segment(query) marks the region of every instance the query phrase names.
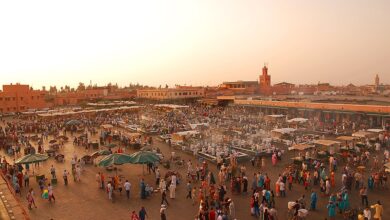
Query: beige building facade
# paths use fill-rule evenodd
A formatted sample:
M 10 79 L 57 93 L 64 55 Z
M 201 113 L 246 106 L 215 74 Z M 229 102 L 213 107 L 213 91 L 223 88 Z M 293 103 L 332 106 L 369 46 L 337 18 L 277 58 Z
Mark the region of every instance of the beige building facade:
M 204 97 L 205 93 L 205 92 L 204 88 L 200 87 L 181 87 L 179 88 L 172 88 L 150 89 L 145 89 L 137 90 L 137 97 L 140 98 L 146 99 L 161 100 L 168 100 L 183 99 L 200 98 Z

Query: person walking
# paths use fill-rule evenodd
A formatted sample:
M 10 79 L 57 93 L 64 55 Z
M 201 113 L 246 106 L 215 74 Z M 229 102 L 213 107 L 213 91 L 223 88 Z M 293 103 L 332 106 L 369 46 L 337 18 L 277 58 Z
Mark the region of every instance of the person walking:
M 149 219 L 149 216 L 148 216 L 146 211 L 144 207 L 142 205 L 140 212 L 139 210 L 139 214 L 138 215 L 140 220 L 145 220 L 147 216 Z
M 19 182 L 16 182 L 14 185 L 14 189 L 16 194 L 19 193 L 20 195 L 21 196 L 22 196 L 21 192 L 21 188 L 19 184 Z
M 361 198 L 362 206 L 364 206 L 364 207 L 368 206 L 368 200 L 367 193 L 367 189 L 364 185 L 360 190 L 360 194 Z
M 166 190 L 164 189 L 162 189 L 162 192 L 161 199 L 162 197 L 161 201 L 161 205 L 163 205 L 164 201 L 168 207 L 169 205 L 169 204 L 166 197 Z
M 166 182 L 164 179 L 161 179 L 160 182 L 159 187 L 162 193 L 162 190 L 166 190 L 167 189 Z
M 29 177 L 30 177 L 28 173 L 26 172 L 28 171 L 25 171 L 24 178 L 24 185 L 27 189 L 29 186 Z
M 318 199 L 317 195 L 315 191 L 312 191 L 311 198 L 310 210 L 316 210 L 317 199 Z
M 234 202 L 230 199 L 228 200 L 229 206 L 229 214 L 231 218 L 232 219 L 236 219 L 235 216 L 235 207 Z
M 165 205 L 161 205 L 160 212 L 160 214 L 161 220 L 166 220 L 166 206 Z
M 130 199 L 130 194 L 131 184 L 127 179 L 124 184 L 124 186 L 126 193 L 127 199 Z
M 158 186 L 160 182 L 160 177 L 161 173 L 160 175 L 160 170 L 157 166 L 156 172 L 155 170 L 156 182 L 157 187 Z
M 107 191 L 109 200 L 113 201 L 113 187 L 111 181 L 109 181 L 107 185 Z
M 330 202 L 327 206 L 328 212 L 328 216 L 330 220 L 334 220 L 336 215 L 336 206 L 331 200 Z
M 371 220 L 372 219 L 372 215 L 371 211 L 368 206 L 364 209 L 363 213 L 364 219 L 367 220 Z
M 172 181 L 169 188 L 170 196 L 171 199 L 175 199 L 176 184 Z
M 186 189 L 187 187 L 187 194 L 186 199 L 192 199 L 192 188 L 191 181 L 188 181 L 187 184 Z
M 56 179 L 56 175 L 54 166 L 52 165 L 51 164 L 50 172 L 52 176 L 52 179 Z
M 80 165 L 77 165 L 76 168 L 75 172 L 76 176 L 75 174 L 75 180 L 78 182 L 82 181 L 81 180 L 81 169 Z
M 282 181 L 279 182 L 280 193 L 281 197 L 286 197 L 285 188 L 285 183 Z
M 146 211 L 145 207 L 142 206 L 141 209 L 140 211 L 139 209 L 138 216 L 140 220 L 145 220 L 147 216 L 149 219 L 148 213 Z
M 50 203 L 53 199 L 54 204 L 55 203 L 55 199 L 56 200 L 54 196 L 53 187 L 49 182 L 48 187 L 48 192 L 49 198 L 48 199 Z
M 101 189 L 105 189 L 104 188 L 105 177 L 103 173 L 104 172 L 100 173 L 100 183 L 101 185 L 100 184 Z
M 132 211 L 131 220 L 139 220 L 140 219 L 138 215 L 137 215 L 135 211 Z
M 95 176 L 95 179 L 99 188 L 101 188 L 101 175 L 99 171 Z
M 375 209 L 374 219 L 377 220 L 382 220 L 383 211 L 383 207 L 380 201 L 376 201 L 378 202 L 370 207 L 373 209 Z
M 140 195 L 141 199 L 146 199 L 146 186 L 144 180 L 145 179 L 141 179 L 140 186 Z
M 196 199 L 196 193 L 197 191 L 196 187 L 193 187 L 191 194 L 192 201 L 192 205 L 195 205 Z
M 34 196 L 34 192 L 32 188 L 30 188 L 26 197 L 26 198 L 28 202 L 28 208 L 31 209 L 32 209 L 32 206 L 33 204 L 36 209 L 37 207 L 35 203 Z
M 67 187 L 68 183 L 68 176 L 70 174 L 66 171 L 68 170 L 64 170 L 63 175 L 64 183 Z

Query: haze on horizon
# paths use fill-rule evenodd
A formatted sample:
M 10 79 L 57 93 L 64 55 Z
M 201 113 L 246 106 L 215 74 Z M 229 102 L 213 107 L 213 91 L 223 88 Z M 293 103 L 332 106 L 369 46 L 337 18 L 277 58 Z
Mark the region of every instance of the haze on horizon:
M 0 3 L 0 85 L 19 82 L 30 84 L 35 88 L 52 85 L 62 86 L 67 85 L 74 87 L 80 82 L 102 85 L 112 82 L 123 86 L 133 82 L 151 86 L 180 84 L 195 85 L 218 85 L 224 81 L 247 80 L 257 80 L 264 62 L 268 63 L 273 84 L 284 81 L 299 84 L 325 82 L 337 85 L 352 83 L 359 85 L 373 84 L 375 74 L 379 74 L 382 83 L 390 84 L 390 12 L 390 0 L 367 1 L 363 0 L 325 1 L 269 1 L 255 0 L 241 1 L 231 0 L 219 1 L 199 0 L 187 1 L 179 0 L 151 1 L 4 1 Z

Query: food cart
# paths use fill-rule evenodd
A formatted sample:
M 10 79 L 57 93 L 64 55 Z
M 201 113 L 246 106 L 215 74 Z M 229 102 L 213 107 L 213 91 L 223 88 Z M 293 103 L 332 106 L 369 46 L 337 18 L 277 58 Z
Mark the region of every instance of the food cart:
M 323 139 L 318 139 L 320 140 L 314 140 L 313 143 L 320 151 L 318 151 L 318 155 L 319 159 L 323 159 L 326 158 L 331 155 L 335 155 L 335 152 L 339 150 L 340 146 L 340 142 L 336 141 Z
M 273 115 L 268 115 L 264 116 L 264 120 L 268 123 L 282 123 L 286 121 L 286 116 L 281 114 L 279 115 L 271 114 Z
M 271 137 L 274 139 L 290 139 L 293 134 L 297 130 L 293 128 L 280 128 L 278 129 L 273 129 L 271 132 Z
M 185 131 L 179 132 L 172 134 L 171 139 L 172 144 L 180 145 L 184 143 L 188 138 L 195 137 L 195 136 L 201 134 L 197 131 L 195 130 L 191 130 L 189 131 Z

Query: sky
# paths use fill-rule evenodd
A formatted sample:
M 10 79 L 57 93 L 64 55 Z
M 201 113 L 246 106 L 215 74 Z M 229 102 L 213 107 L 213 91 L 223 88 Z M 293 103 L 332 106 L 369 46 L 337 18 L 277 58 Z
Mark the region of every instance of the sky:
M 246 80 L 257 80 L 263 65 L 267 62 L 272 83 L 287 82 L 298 84 L 307 84 L 323 82 L 339 85 L 352 83 L 358 85 L 373 84 L 375 75 L 379 74 L 382 83 L 390 84 L 390 0 L 384 0 L 329 0 L 325 1 L 309 0 L 247 0 L 243 1 L 231 0 L 183 0 L 71 1 L 0 1 L 0 84 L 19 83 L 29 84 L 36 88 L 52 85 L 61 86 L 65 85 L 76 86 L 80 83 L 104 85 L 110 82 L 123 86 L 132 83 L 156 86 L 161 85 L 218 85 L 225 81 Z

